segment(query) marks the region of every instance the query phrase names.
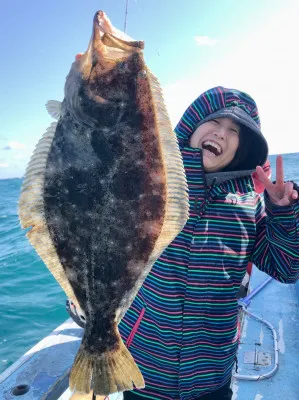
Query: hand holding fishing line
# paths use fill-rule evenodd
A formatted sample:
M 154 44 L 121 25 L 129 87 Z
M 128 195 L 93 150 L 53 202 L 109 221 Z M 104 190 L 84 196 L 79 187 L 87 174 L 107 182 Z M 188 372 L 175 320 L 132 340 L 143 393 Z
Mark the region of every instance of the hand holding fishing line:
M 258 166 L 256 169 L 259 179 L 263 184 L 268 193 L 271 203 L 282 206 L 286 206 L 291 204 L 298 199 L 298 192 L 294 188 L 294 184 L 291 182 L 284 182 L 283 158 L 280 154 L 276 159 L 276 182 L 274 183 L 267 177 L 262 167 Z

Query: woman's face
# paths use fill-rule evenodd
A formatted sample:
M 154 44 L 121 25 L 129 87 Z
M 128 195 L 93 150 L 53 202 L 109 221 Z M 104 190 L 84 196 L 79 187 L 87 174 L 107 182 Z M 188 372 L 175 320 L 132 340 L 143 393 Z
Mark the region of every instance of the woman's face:
M 215 172 L 220 170 L 227 166 L 233 159 L 239 146 L 239 140 L 240 126 L 229 118 L 218 118 L 204 123 L 197 128 L 191 136 L 190 141 L 190 146 L 194 148 L 199 148 L 203 150 L 203 161 L 204 167 L 207 172 Z

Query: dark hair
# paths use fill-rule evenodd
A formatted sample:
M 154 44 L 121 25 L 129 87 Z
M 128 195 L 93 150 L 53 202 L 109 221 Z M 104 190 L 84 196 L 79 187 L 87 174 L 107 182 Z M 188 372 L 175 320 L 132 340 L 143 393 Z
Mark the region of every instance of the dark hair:
M 239 137 L 239 145 L 237 149 L 236 153 L 232 161 L 224 168 L 220 171 L 226 172 L 224 171 L 240 171 L 244 170 L 255 169 L 258 164 L 257 157 L 254 153 L 258 149 L 255 149 L 254 143 L 254 139 L 250 129 L 244 126 L 241 126 Z

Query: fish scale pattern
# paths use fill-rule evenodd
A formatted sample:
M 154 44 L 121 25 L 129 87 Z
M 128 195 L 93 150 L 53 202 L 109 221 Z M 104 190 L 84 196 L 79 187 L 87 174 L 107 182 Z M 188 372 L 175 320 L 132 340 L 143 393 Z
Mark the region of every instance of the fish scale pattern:
M 218 389 L 230 380 L 238 345 L 237 321 L 238 309 L 236 295 L 246 271 L 248 261 L 252 261 L 262 270 L 282 282 L 293 283 L 299 276 L 299 203 L 285 207 L 273 206 L 265 195 L 265 199 L 255 192 L 251 176 L 230 179 L 220 184 L 207 187 L 202 162 L 202 151 L 185 145 L 185 140 L 198 122 L 194 117 L 193 112 L 189 107 L 176 129 L 180 142 L 189 191 L 190 213 L 187 223 L 179 234 L 166 249 L 155 263 L 132 304 L 119 325 L 121 335 L 138 365 L 145 379 L 146 389 L 136 391 L 139 395 L 153 399 L 176 399 L 191 400 Z M 209 107 L 221 107 L 221 95 L 209 101 Z M 202 96 L 200 112 L 204 113 L 204 101 Z M 251 112 L 255 113 L 253 106 Z

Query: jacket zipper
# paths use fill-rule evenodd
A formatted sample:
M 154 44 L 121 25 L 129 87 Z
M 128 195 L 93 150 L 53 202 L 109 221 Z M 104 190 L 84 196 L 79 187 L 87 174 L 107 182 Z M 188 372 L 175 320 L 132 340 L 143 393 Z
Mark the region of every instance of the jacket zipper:
M 216 177 L 215 177 L 212 182 L 208 189 L 207 189 L 203 200 L 199 208 L 198 207 L 198 195 L 195 199 L 194 205 L 195 213 L 196 211 L 198 215 L 201 216 L 205 210 L 207 205 L 209 204 L 209 198 L 211 191 L 212 190 L 217 179 Z

